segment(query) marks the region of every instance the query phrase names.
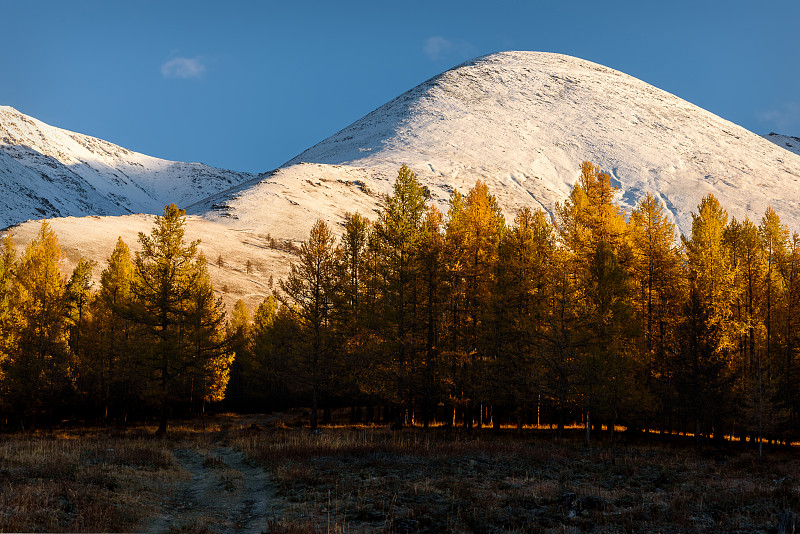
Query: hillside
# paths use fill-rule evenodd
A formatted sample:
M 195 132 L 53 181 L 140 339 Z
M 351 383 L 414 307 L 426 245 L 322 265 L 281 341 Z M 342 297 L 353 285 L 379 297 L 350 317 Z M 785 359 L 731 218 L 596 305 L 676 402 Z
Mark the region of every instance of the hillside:
M 401 163 L 407 163 L 438 200 L 445 200 L 453 188 L 466 192 L 479 178 L 487 183 L 510 218 L 523 204 L 552 212 L 556 202 L 565 198 L 577 178 L 579 162 L 589 159 L 611 174 L 614 184 L 621 189 L 619 201 L 629 211 L 648 190 L 661 198 L 682 232 L 689 232 L 692 212 L 705 194 L 714 193 L 735 217 L 759 219 L 770 204 L 792 228 L 800 228 L 800 157 L 737 125 L 633 77 L 595 63 L 563 55 L 533 52 L 503 52 L 471 60 L 423 83 L 288 161 L 277 173 L 255 179 L 246 185 L 214 198 L 214 202 L 192 206 L 192 213 L 217 220 L 224 215 L 227 224 L 247 226 L 256 222 L 252 216 L 253 199 L 277 195 L 286 188 L 276 181 L 291 180 L 296 209 L 335 220 L 345 209 L 329 210 L 318 187 L 299 192 L 299 184 L 324 176 L 328 182 L 341 171 L 343 181 L 356 174 L 372 193 L 387 193 Z M 267 228 L 282 224 L 282 214 L 265 212 L 256 223 Z M 314 219 L 293 228 L 295 238 L 304 236 Z M 326 170 L 321 165 L 340 165 Z M 297 167 L 301 162 L 317 164 Z
M 202 164 L 169 161 L 140 154 L 100 139 L 50 126 L 7 106 L 0 106 L 0 209 L 0 228 L 31 218 L 94 215 L 119 215 L 131 213 L 159 213 L 165 203 L 173 202 L 185 206 L 252 177 L 248 174 L 213 168 Z
M 186 217 L 186 236 L 188 240 L 201 239 L 199 250 L 208 260 L 210 274 L 218 297 L 222 297 L 227 308 L 231 311 L 236 300 L 242 299 L 252 310 L 277 287 L 278 280 L 289 275 L 289 264 L 293 257 L 285 243 L 278 241 L 273 244 L 267 236 L 249 231 L 231 230 L 222 225 L 195 217 Z M 64 274 L 70 274 L 82 256 L 96 262 L 93 272 L 95 289 L 99 288 L 100 276 L 119 236 L 128 244 L 132 252 L 139 250 L 138 232 L 149 234 L 154 226 L 155 216 L 140 215 L 112 216 L 66 217 L 48 220 L 58 238 L 65 256 L 61 269 Z M 14 240 L 21 245 L 27 244 L 35 238 L 41 226 L 40 221 L 29 221 L 12 228 Z

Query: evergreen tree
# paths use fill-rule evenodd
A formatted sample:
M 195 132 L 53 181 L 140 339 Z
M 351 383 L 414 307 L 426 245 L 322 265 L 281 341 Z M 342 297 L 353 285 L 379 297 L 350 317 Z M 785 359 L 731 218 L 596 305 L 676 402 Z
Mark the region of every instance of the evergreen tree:
M 378 276 L 381 280 L 380 315 L 386 360 L 383 366 L 383 383 L 387 385 L 385 390 L 395 407 L 394 429 L 402 427 L 412 412 L 413 385 L 416 369 L 417 343 L 416 336 L 418 328 L 415 318 L 418 295 L 417 279 L 418 269 L 417 256 L 425 207 L 425 196 L 415 174 L 404 165 L 399 170 L 392 194 L 385 199 L 385 209 L 381 212 L 375 226 L 373 245 Z
M 158 386 L 151 391 L 160 408 L 159 435 L 166 432 L 170 409 L 175 403 L 192 401 L 194 389 L 186 383 L 195 384 L 199 376 L 203 381 L 203 397 L 213 399 L 216 391 L 224 391 L 226 362 L 230 360 L 229 355 L 219 347 L 222 327 L 218 306 L 213 303 L 213 291 L 208 280 L 204 259 L 196 257 L 198 241 L 185 243 L 185 212 L 172 204 L 164 207 L 164 215 L 156 218 L 156 223 L 150 235 L 139 233 L 140 250 L 134 258 L 135 273 L 132 286 L 134 295 L 132 318 L 147 330 L 149 337 L 145 354 L 145 372 Z

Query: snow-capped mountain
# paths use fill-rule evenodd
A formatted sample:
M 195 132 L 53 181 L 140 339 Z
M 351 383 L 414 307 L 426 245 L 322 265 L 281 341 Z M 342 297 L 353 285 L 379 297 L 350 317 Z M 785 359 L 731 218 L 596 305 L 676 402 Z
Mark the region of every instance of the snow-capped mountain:
M 367 191 L 387 193 L 402 162 L 416 172 L 436 200 L 444 202 L 453 188 L 466 192 L 479 178 L 487 183 L 510 219 L 523 204 L 552 212 L 556 202 L 564 199 L 577 179 L 580 162 L 590 159 L 610 174 L 620 193 L 619 201 L 629 212 L 648 190 L 660 197 L 682 233 L 690 232 L 691 214 L 705 194 L 714 193 L 733 216 L 759 220 L 770 205 L 790 227 L 800 230 L 800 157 L 741 127 L 636 78 L 591 62 L 559 54 L 528 52 L 503 52 L 471 60 L 423 83 L 295 157 L 274 174 L 260 178 L 190 209 L 206 217 L 225 217 L 227 224 L 284 226 L 283 209 L 257 211 L 261 203 L 288 209 L 291 194 L 293 213 L 304 212 L 295 225 L 296 237 L 306 236 L 315 215 L 336 221 L 345 207 L 331 208 L 341 186 L 334 177 L 340 172 L 344 182 L 362 181 Z M 338 169 L 322 170 L 325 165 L 340 165 Z M 297 167 L 302 162 L 316 164 Z
M 0 228 L 31 218 L 92 215 L 119 215 L 129 213 L 158 213 L 168 201 L 184 206 L 251 178 L 249 174 L 218 169 L 197 163 L 173 162 L 140 154 L 99 139 L 57 128 L 25 115 L 10 107 L 0 105 Z
M 229 303 L 243 297 L 252 306 L 272 290 L 268 279 L 286 274 L 291 256 L 284 240 L 305 240 L 316 218 L 322 217 L 336 228 L 348 211 L 374 218 L 402 163 L 408 164 L 444 211 L 452 190 L 468 191 L 478 179 L 485 181 L 511 220 L 519 206 L 541 207 L 549 212 L 571 192 L 583 160 L 596 162 L 620 189 L 618 201 L 629 212 L 649 190 L 662 200 L 681 233 L 690 233 L 692 215 L 703 196 L 713 192 L 732 216 L 758 221 L 770 205 L 793 231 L 800 231 L 800 155 L 790 152 L 797 139 L 770 135 L 766 139 L 640 80 L 601 65 L 563 55 L 529 52 L 504 52 L 469 61 L 419 85 L 294 158 L 277 170 L 254 176 L 149 158 L 92 138 L 49 127 L 3 107 L 0 155 L 0 176 L 3 202 L 13 210 L 37 214 L 145 211 L 158 214 L 172 188 L 182 196 L 171 199 L 188 206 L 187 236 L 202 240 L 201 247 L 210 261 L 212 278 Z M 135 249 L 136 231 L 146 231 L 153 218 L 131 215 L 124 217 L 63 218 L 52 221 L 72 265 L 83 254 L 103 264 L 119 234 Z M 38 222 L 18 225 L 13 231 L 23 245 L 37 232 Z

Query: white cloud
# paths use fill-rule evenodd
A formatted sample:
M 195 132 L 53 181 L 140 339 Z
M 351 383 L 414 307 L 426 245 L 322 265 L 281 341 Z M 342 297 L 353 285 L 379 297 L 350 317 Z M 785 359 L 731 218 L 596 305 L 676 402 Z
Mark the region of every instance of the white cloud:
M 478 51 L 477 47 L 465 41 L 457 40 L 451 40 L 441 36 L 434 36 L 427 39 L 423 47 L 423 51 L 431 61 L 439 61 L 447 59 L 469 59 L 477 55 Z
M 800 104 L 793 102 L 786 102 L 777 109 L 770 110 L 757 113 L 756 118 L 770 127 L 774 132 L 786 135 L 799 135 L 793 131 L 800 125 Z
M 206 69 L 201 57 L 190 58 L 180 57 L 176 57 L 164 63 L 161 67 L 161 72 L 164 78 L 178 78 L 183 79 L 200 78 Z
M 423 50 L 428 57 L 433 61 L 437 61 L 443 58 L 443 56 L 453 48 L 453 44 L 448 40 L 440 36 L 434 36 L 427 40 Z

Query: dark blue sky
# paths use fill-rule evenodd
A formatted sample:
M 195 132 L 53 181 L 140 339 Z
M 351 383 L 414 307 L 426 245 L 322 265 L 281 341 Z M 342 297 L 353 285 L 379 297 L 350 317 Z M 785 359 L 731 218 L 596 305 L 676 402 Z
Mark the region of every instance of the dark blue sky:
M 417 84 L 471 57 L 503 50 L 528 50 L 557 52 L 584 58 L 628 73 L 761 134 L 772 131 L 800 137 L 800 5 L 799 1 L 587 2 L 494 1 L 314 2 L 171 2 L 167 1 L 97 2 L 29 1 L 6 2 L 0 9 L 3 48 L 0 54 L 0 102 L 56 126 L 99 137 L 143 153 L 174 160 L 197 161 L 234 170 L 257 172 L 270 170 Z

